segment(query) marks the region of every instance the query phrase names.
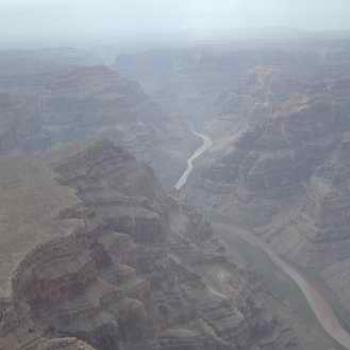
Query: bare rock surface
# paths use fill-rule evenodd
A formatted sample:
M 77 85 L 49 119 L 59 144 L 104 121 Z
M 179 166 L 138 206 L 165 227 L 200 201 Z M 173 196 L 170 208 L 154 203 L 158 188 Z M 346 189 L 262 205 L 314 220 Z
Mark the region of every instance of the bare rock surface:
M 101 141 L 58 164 L 56 168 L 60 184 L 72 187 L 81 203 L 61 212 L 61 220 L 75 217 L 84 220 L 84 226 L 69 236 L 56 238 L 37 247 L 25 257 L 16 270 L 12 280 L 13 298 L 3 302 L 0 329 L 0 345 L 13 342 L 13 349 L 41 349 L 46 339 L 51 339 L 44 349 L 54 349 L 57 344 L 73 349 L 86 346 L 75 341 L 60 338 L 75 337 L 98 349 L 228 349 L 282 349 L 301 348 L 288 322 L 276 316 L 269 308 L 273 303 L 256 280 L 238 266 L 225 255 L 224 248 L 202 216 L 165 195 L 149 167 L 137 162 L 133 156 L 108 141 Z
M 236 223 L 254 231 L 268 242 L 281 255 L 301 267 L 321 284 L 336 306 L 346 323 L 349 319 L 349 279 L 345 271 L 349 265 L 349 160 L 349 106 L 347 98 L 349 91 L 349 77 L 343 69 L 349 64 L 349 51 L 338 42 L 332 55 L 327 43 L 318 43 L 328 54 L 322 59 L 315 50 L 315 66 L 310 71 L 311 77 L 291 76 L 295 72 L 290 65 L 277 69 L 273 64 L 270 82 L 280 78 L 279 91 L 274 84 L 264 86 L 270 89 L 270 97 L 266 101 L 270 113 L 254 119 L 224 148 L 219 134 L 216 148 L 193 177 L 188 189 L 188 199 L 195 204 L 233 218 Z M 288 84 L 292 78 L 295 84 Z

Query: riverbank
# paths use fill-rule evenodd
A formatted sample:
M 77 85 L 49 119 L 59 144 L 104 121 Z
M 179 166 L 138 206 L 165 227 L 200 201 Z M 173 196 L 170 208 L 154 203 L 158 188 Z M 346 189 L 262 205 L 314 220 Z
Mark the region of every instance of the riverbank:
M 294 284 L 302 294 L 306 302 L 313 313 L 318 323 L 326 334 L 338 344 L 346 349 L 350 350 L 350 335 L 342 325 L 331 305 L 317 288 L 309 281 L 302 274 L 276 254 L 267 244 L 249 232 L 235 226 L 234 223 L 217 223 L 215 228 L 227 233 L 224 234 L 228 243 L 233 235 L 244 241 L 255 249 L 264 253 L 272 263 L 294 282 Z M 194 161 L 208 150 L 214 144 L 210 137 L 195 131 L 191 130 L 193 134 L 201 138 L 203 141 L 202 145 L 191 155 L 187 162 L 187 167 L 183 174 L 175 185 L 175 189 L 179 191 L 184 187 L 188 179 L 194 168 Z

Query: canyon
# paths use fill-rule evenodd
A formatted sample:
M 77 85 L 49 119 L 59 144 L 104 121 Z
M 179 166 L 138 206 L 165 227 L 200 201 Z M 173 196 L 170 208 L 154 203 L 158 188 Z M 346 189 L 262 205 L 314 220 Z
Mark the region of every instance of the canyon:
M 349 316 L 348 311 L 348 214 L 347 152 L 349 120 L 348 111 L 348 82 L 349 52 L 346 40 L 303 39 L 305 40 L 269 44 L 256 42 L 221 47 L 201 46 L 187 50 L 152 52 L 122 58 L 117 61 L 117 66 L 130 76 L 137 75 L 145 89 L 165 108 L 191 111 L 197 124 L 213 141 L 213 146 L 205 158 L 200 159 L 184 190 L 186 201 L 212 215 L 216 215 L 253 233 L 267 243 L 288 262 L 296 266 L 318 287 L 331 303 L 342 323 L 348 329 Z M 165 72 L 157 76 L 154 64 L 155 60 L 162 60 Z M 167 93 L 177 95 L 171 101 L 167 97 Z
M 132 349 L 184 349 L 226 349 L 251 348 L 265 344 L 278 348 L 299 348 L 298 341 L 287 321 L 277 317 L 271 311 L 275 302 L 248 272 L 240 269 L 225 253 L 221 242 L 201 215 L 166 195 L 149 167 L 138 163 L 132 155 L 106 140 L 94 143 L 78 153 L 69 156 L 55 166 L 60 185 L 73 187 L 80 203 L 59 213 L 61 220 L 81 219 L 84 223 L 72 233 L 55 238 L 33 248 L 16 268 L 11 280 L 12 298 L 2 307 L 1 346 L 23 349 L 39 349 L 43 341 L 56 342 L 60 337 L 77 338 L 99 349 L 127 348 Z
M 119 55 L 112 66 L 103 65 L 92 53 L 72 49 L 35 52 L 4 52 L 0 59 L 0 191 L 3 200 L 0 206 L 0 349 L 39 350 L 68 349 L 181 350 L 338 349 L 349 348 L 349 214 L 349 122 L 348 107 L 350 55 L 348 41 L 343 38 L 324 39 L 306 38 L 290 42 L 205 43 L 190 47 L 155 50 Z

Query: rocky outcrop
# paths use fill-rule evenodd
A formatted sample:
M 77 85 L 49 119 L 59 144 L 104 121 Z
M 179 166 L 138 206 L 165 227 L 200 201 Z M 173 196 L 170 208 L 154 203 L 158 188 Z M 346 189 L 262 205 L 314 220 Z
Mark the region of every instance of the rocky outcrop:
M 63 222 L 58 216 L 62 210 L 80 203 L 72 189 L 58 184 L 56 180 L 57 174 L 49 167 L 47 163 L 35 157 L 11 156 L 7 157 L 0 157 L 0 195 L 1 199 L 0 206 L 0 298 L 11 296 L 11 276 L 12 272 L 27 253 L 37 246 L 55 237 L 59 237 L 69 234 L 82 224 L 82 220 L 68 219 Z
M 224 253 L 224 248 L 202 216 L 166 196 L 149 168 L 137 162 L 131 155 L 107 141 L 102 141 L 67 159 L 56 167 L 61 184 L 72 186 L 82 203 L 61 213 L 61 219 L 76 216 L 84 220 L 85 226 L 74 234 L 47 242 L 33 250 L 19 265 L 13 277 L 13 299 L 4 304 L 0 330 L 3 340 L 14 336 L 20 347 L 43 337 L 50 340 L 51 348 L 56 343 L 65 342 L 62 337 L 75 337 L 99 349 L 215 349 L 261 349 L 267 347 L 274 349 L 300 348 L 292 330 L 285 321 L 275 316 L 268 306 L 273 304 L 261 286 L 244 271 L 238 268 Z

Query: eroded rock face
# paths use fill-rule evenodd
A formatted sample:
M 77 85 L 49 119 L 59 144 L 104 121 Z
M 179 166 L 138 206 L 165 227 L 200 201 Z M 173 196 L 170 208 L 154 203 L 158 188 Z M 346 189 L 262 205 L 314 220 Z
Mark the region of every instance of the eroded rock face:
M 1 339 L 7 339 L 12 334 L 20 349 L 30 342 L 40 344 L 46 338 L 77 337 L 99 350 L 116 349 L 190 349 L 258 349 L 268 347 L 274 349 L 300 348 L 291 328 L 273 315 L 269 308 L 271 301 L 259 285 L 225 256 L 223 247 L 201 215 L 180 205 L 173 199 L 166 196 L 149 168 L 136 162 L 132 156 L 109 142 L 101 142 L 71 157 L 57 167 L 60 182 L 73 187 L 83 204 L 62 213 L 62 218 L 76 216 L 85 219 L 85 227 L 69 236 L 53 240 L 35 249 L 22 261 L 13 278 L 13 300 L 3 304 L 4 317 L 1 321 Z M 65 339 L 51 340 L 46 349 L 51 349 Z
M 264 238 L 282 255 L 303 267 L 310 268 L 323 280 L 341 303 L 341 307 L 349 312 L 349 279 L 345 271 L 349 266 L 349 212 L 350 208 L 349 195 L 349 163 L 348 159 L 350 122 L 348 101 L 345 97 L 349 92 L 349 77 L 340 77 L 340 63 L 336 61 L 333 73 L 323 72 L 318 81 L 303 89 L 305 95 L 296 99 L 291 98 L 280 104 L 271 104 L 271 115 L 255 122 L 232 143 L 229 149 L 218 151 L 216 158 L 203 166 L 192 179 L 188 197 L 195 203 L 218 211 L 235 219 L 236 223 L 248 227 Z
M 16 153 L 29 154 L 46 151 L 69 144 L 78 147 L 79 144 L 100 138 L 110 138 L 130 151 L 139 159 L 151 165 L 160 173 L 160 180 L 166 185 L 172 185 L 181 172 L 187 156 L 195 146 L 197 142 L 186 127 L 184 118 L 179 115 L 175 118 L 163 112 L 160 107 L 145 94 L 138 83 L 123 78 L 116 71 L 101 65 L 79 65 L 79 59 L 75 64 L 48 62 L 40 69 L 30 60 L 24 58 L 23 66 L 32 67 L 31 75 L 24 69 L 16 69 L 8 62 L 0 62 L 0 155 Z M 42 53 L 33 51 L 32 56 L 38 55 L 38 61 L 44 60 Z M 4 65 L 11 73 L 2 70 Z M 16 64 L 16 54 L 13 60 Z
M 264 40 L 262 48 L 258 42 L 234 43 L 216 46 L 206 45 L 185 49 L 156 51 L 120 57 L 117 61 L 117 66 L 131 76 L 138 76 L 147 92 L 166 108 L 186 111 L 196 118 L 198 129 L 212 137 L 214 145 L 197 164 L 197 168 L 191 175 L 186 191 L 188 200 L 193 204 L 227 217 L 236 225 L 244 225 L 266 239 L 282 256 L 303 267 L 326 283 L 327 292 L 341 302 L 339 308 L 341 314 L 346 309 L 344 320 L 349 320 L 350 283 L 349 274 L 349 168 L 348 163 L 349 117 L 350 55 L 348 38 L 306 38 L 269 44 L 268 40 Z M 158 65 L 163 68 L 159 74 Z

